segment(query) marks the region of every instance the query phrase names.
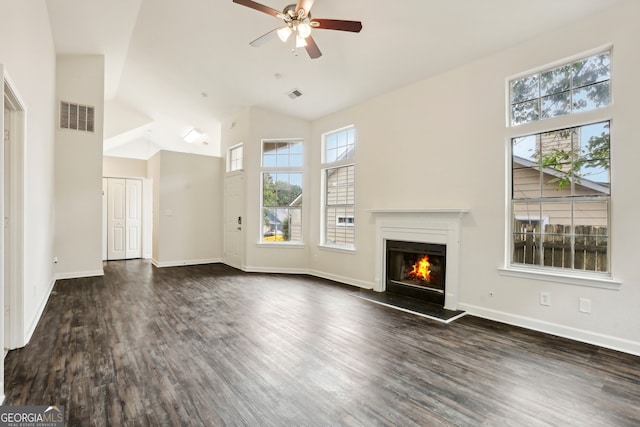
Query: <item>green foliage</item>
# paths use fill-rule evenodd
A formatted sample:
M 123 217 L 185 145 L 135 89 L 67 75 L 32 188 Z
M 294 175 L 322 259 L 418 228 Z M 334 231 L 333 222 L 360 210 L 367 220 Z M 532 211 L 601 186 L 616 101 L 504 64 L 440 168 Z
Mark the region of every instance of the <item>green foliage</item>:
M 609 133 L 604 131 L 598 136 L 591 136 L 587 142 L 586 147 L 579 148 L 564 148 L 561 145 L 543 150 L 544 154 L 540 157 L 540 164 L 542 168 L 552 168 L 559 173 L 551 179 L 546 183 L 557 185 L 557 189 L 561 190 L 569 186 L 572 181 L 580 183 L 582 178 L 586 178 L 592 174 L 587 169 L 594 169 L 598 168 L 606 170 L 610 169 L 610 137 Z M 550 133 L 558 140 L 566 140 L 572 137 L 576 133 L 576 129 L 572 129 Z

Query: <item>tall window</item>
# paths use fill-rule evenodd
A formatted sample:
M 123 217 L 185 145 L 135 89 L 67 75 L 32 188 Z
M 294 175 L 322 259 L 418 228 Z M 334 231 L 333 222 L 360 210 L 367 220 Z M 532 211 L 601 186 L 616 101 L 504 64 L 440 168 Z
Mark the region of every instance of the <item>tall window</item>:
M 302 171 L 303 163 L 302 141 L 297 140 L 293 141 L 263 141 L 262 150 L 262 233 L 261 242 L 302 242 L 302 201 L 303 175 Z
M 354 248 L 355 244 L 355 168 L 353 161 L 355 150 L 355 128 L 351 126 L 328 133 L 323 136 L 323 157 L 325 168 L 323 172 L 324 207 L 323 212 L 323 225 L 324 233 L 323 244 L 347 248 Z
M 241 170 L 243 169 L 243 144 L 239 144 L 229 148 L 228 152 L 228 156 L 227 171 L 230 172 Z
M 610 101 L 610 60 L 607 52 L 510 82 L 512 117 L 512 125 L 568 114 L 567 124 L 573 122 L 577 125 L 561 129 L 545 129 L 543 121 L 529 127 L 540 130 L 527 135 L 511 137 L 511 265 L 526 265 L 575 271 L 609 272 L 609 214 L 611 187 L 610 170 L 611 119 L 582 125 L 578 112 L 608 107 Z M 601 116 L 607 119 L 607 112 L 603 110 Z M 535 90 L 523 89 L 535 85 Z

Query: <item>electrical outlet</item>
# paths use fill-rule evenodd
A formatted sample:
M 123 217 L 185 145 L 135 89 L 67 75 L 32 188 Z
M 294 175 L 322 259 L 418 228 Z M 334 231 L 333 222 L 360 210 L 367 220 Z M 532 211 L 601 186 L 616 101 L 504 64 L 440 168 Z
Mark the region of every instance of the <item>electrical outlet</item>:
M 550 297 L 550 293 L 548 292 L 541 292 L 540 295 L 540 305 L 546 306 L 550 306 L 551 304 Z
M 591 313 L 591 300 L 586 298 L 579 298 L 579 312 L 586 313 Z

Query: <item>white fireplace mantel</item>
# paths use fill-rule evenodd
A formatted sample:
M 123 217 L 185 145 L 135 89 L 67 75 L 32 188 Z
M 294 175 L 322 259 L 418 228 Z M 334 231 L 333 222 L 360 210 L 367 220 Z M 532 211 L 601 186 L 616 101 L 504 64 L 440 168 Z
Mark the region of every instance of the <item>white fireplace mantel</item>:
M 460 223 L 463 215 L 469 212 L 469 209 L 457 208 L 431 208 L 427 209 L 365 209 L 375 217 L 376 228 L 375 255 L 375 276 L 374 291 L 383 292 L 386 286 L 385 281 L 385 241 L 390 240 L 442 244 L 446 245 L 445 309 L 457 310 L 459 290 Z

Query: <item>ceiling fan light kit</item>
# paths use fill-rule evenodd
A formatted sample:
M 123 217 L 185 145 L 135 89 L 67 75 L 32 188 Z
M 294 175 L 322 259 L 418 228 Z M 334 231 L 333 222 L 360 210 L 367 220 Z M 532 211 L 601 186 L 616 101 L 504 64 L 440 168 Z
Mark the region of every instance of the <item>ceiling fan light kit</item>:
M 233 0 L 233 2 L 273 16 L 284 21 L 285 25 L 275 29 L 267 33 L 250 43 L 254 47 L 259 46 L 276 34 L 281 41 L 286 42 L 292 34 L 295 34 L 295 46 L 293 50 L 297 56 L 297 48 L 304 47 L 311 58 L 314 59 L 323 55 L 314 40 L 311 36 L 312 28 L 353 32 L 360 32 L 363 24 L 359 21 L 354 21 L 327 19 L 314 19 L 311 17 L 310 10 L 315 0 L 300 0 L 295 4 L 291 4 L 285 7 L 282 12 L 276 10 L 251 0 Z

